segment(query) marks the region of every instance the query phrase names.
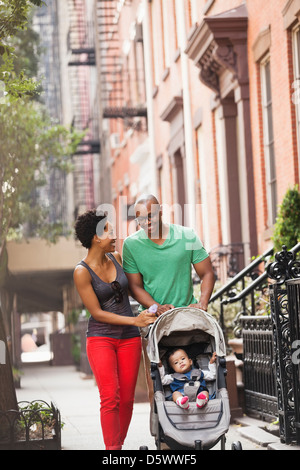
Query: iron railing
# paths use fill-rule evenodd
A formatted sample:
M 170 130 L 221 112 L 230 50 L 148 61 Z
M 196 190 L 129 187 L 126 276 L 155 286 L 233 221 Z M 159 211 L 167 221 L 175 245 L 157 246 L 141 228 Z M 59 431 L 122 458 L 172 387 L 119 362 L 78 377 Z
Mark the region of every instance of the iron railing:
M 52 402 L 51 406 L 42 400 L 37 400 L 30 402 L 18 402 L 18 410 L 0 410 L 0 450 L 61 450 L 61 417 L 60 412 Z
M 295 255 L 300 249 L 300 242 L 289 252 L 284 245 L 282 252 L 275 254 L 275 260 L 272 264 L 268 266 L 267 273 L 270 278 L 275 281 L 270 287 L 270 296 L 272 323 L 273 323 L 274 359 L 278 405 L 279 427 L 281 441 L 287 444 L 294 442 L 300 443 L 300 413 L 299 409 L 300 397 L 299 374 L 300 370 L 299 366 L 300 338 L 299 324 L 300 288 L 300 261 L 295 259 Z
M 245 408 L 247 413 L 255 416 L 261 419 L 273 419 L 278 416 L 278 412 L 276 382 L 274 367 L 273 334 L 271 316 L 244 316 L 239 319 L 242 326 L 243 348 L 243 372 L 244 390 Z
M 212 296 L 209 303 L 212 309 L 219 312 L 219 319 L 220 325 L 226 335 L 225 321 L 224 314 L 226 305 L 238 302 L 241 302 L 241 309 L 238 313 L 235 322 L 238 323 L 238 318 L 244 315 L 255 315 L 256 311 L 256 304 L 255 291 L 258 290 L 262 291 L 267 282 L 267 275 L 265 271 L 265 264 L 269 258 L 273 253 L 273 247 L 267 250 L 260 256 L 255 259 L 247 266 L 243 269 L 214 294 Z M 239 336 L 239 331 L 237 327 L 235 331 L 236 336 Z M 263 264 L 263 270 L 261 267 Z
M 227 279 L 233 277 L 239 273 L 244 266 L 244 258 L 245 254 L 244 243 L 233 243 L 225 245 L 220 245 L 213 247 L 210 251 L 210 256 L 215 276 L 216 279 L 222 282 L 226 282 Z
M 238 305 L 238 312 L 233 321 L 235 336 L 243 338 L 243 346 L 244 388 L 246 413 L 259 415 L 263 419 L 279 417 L 281 438 L 284 442 L 289 443 L 295 441 L 299 442 L 300 424 L 300 332 L 299 303 L 300 289 L 299 280 L 289 280 L 300 276 L 300 261 L 295 260 L 295 256 L 300 250 L 300 242 L 288 252 L 284 246 L 283 252 L 275 254 L 275 262 L 271 263 L 260 274 L 256 271 L 273 253 L 273 249 L 269 249 L 261 256 L 257 258 L 211 297 L 210 303 L 216 311 L 215 302 L 220 310 L 219 317 L 220 324 L 226 335 L 225 322 L 227 312 L 226 308 L 231 304 Z M 269 277 L 275 280 L 275 284 L 270 285 Z M 285 281 L 287 286 L 282 286 Z

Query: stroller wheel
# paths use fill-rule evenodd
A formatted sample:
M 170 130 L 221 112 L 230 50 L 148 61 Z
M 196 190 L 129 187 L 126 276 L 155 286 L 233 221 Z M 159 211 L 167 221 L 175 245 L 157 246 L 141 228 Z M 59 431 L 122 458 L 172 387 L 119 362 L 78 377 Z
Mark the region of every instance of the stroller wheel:
M 146 450 L 148 450 L 148 446 L 141 446 L 140 445 L 139 450 L 145 451 Z
M 240 441 L 235 441 L 237 442 L 233 442 L 231 448 L 231 450 L 242 450 L 242 445 Z

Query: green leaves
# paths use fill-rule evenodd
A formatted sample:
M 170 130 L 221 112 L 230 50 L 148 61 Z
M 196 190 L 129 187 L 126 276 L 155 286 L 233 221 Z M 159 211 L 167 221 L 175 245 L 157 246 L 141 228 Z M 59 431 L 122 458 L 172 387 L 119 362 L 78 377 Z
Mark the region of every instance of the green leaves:
M 40 85 L 35 79 L 26 77 L 24 73 L 18 69 L 17 73 L 14 68 L 15 50 L 12 38 L 21 30 L 25 30 L 27 27 L 28 18 L 31 11 L 34 6 L 40 6 L 45 3 L 41 0 L 2 0 L 0 6 L 0 55 L 1 59 L 0 64 L 0 80 L 5 86 L 5 91 L 7 94 L 7 99 L 17 99 L 24 96 L 35 96 L 39 93 Z
M 45 3 L 41 0 L 2 0 L 0 7 L 0 43 L 4 39 L 9 37 L 15 35 L 18 30 L 26 27 L 28 16 L 33 6 L 41 7 Z
M 14 236 L 18 233 L 22 234 L 22 225 L 27 224 L 33 224 L 36 228 L 36 233 L 54 242 L 63 230 L 59 222 L 52 226 L 47 223 L 47 208 L 36 203 L 34 195 L 38 188 L 46 183 L 47 177 L 54 168 L 67 173 L 72 170 L 72 156 L 78 144 L 82 140 L 83 134 L 66 128 L 51 121 L 41 104 L 25 99 L 19 100 L 0 107 L 0 186 L 1 190 L 0 197 L 0 247 L 4 245 L 5 240 Z
M 34 234 L 53 242 L 63 233 L 63 227 L 61 222 L 49 223 L 47 201 L 42 205 L 37 196 L 42 187 L 49 182 L 49 175 L 56 171 L 67 173 L 72 170 L 72 156 L 85 133 L 66 128 L 51 120 L 40 103 L 32 100 L 40 93 L 40 83 L 33 78 L 37 73 L 37 56 L 39 52 L 39 40 L 28 22 L 33 8 L 46 4 L 41 0 L 1 0 L 0 6 L 0 165 L 0 257 L 4 249 L 6 240 L 21 238 L 24 232 L 24 227 L 34 227 Z
M 288 190 L 280 206 L 274 229 L 273 237 L 272 238 L 274 245 L 274 253 L 282 251 L 282 246 L 286 244 L 288 251 L 300 241 L 300 195 L 297 184 L 294 188 Z

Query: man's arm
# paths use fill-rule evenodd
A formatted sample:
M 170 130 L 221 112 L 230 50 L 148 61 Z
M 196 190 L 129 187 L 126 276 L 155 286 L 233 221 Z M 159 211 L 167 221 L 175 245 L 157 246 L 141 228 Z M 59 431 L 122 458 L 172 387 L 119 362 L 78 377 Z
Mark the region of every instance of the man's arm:
M 143 279 L 141 274 L 139 273 L 127 273 L 126 271 L 125 275 L 126 274 L 128 281 L 129 285 L 129 289 L 134 299 L 142 305 L 147 308 L 151 306 L 151 305 L 155 303 L 154 299 L 151 296 L 144 288 L 143 285 Z
M 126 273 L 129 285 L 129 289 L 134 299 L 146 308 L 148 308 L 155 303 L 158 305 L 157 316 L 174 307 L 173 305 L 161 305 L 157 302 L 152 297 L 144 288 L 142 275 L 139 273 Z
M 204 260 L 198 263 L 194 264 L 195 270 L 199 277 L 201 281 L 201 295 L 198 303 L 193 305 L 193 306 L 201 309 L 207 311 L 208 305 L 209 300 L 213 291 L 214 286 L 215 282 L 215 278 L 210 258 L 209 257 Z

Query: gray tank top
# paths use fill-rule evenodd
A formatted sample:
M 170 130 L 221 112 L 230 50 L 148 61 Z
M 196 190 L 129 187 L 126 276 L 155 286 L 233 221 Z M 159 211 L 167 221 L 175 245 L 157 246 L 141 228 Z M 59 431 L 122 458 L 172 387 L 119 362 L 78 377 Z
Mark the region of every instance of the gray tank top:
M 111 253 L 107 253 L 108 257 L 112 260 L 116 269 L 116 280 L 120 285 L 123 298 L 121 302 L 116 302 L 115 297 L 115 293 L 110 283 L 107 283 L 100 279 L 98 275 L 82 260 L 79 264 L 88 269 L 92 279 L 92 286 L 98 299 L 100 305 L 103 310 L 115 313 L 117 315 L 134 317 L 130 304 L 128 296 L 128 281 L 122 267 Z M 97 321 L 91 315 L 88 321 L 87 337 L 91 337 L 95 336 L 102 337 L 109 337 L 119 339 L 126 339 L 141 336 L 138 327 L 127 325 L 113 325 Z

